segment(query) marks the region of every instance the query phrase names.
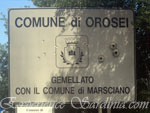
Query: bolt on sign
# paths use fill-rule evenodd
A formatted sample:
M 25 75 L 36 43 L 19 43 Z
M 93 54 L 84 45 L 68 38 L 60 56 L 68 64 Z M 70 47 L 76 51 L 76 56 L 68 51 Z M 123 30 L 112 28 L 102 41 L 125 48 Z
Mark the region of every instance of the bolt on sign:
M 90 102 L 101 102 L 109 99 L 111 101 L 124 101 L 126 102 L 135 100 L 135 69 L 134 36 L 134 25 L 133 12 L 130 10 L 123 10 L 91 9 L 68 9 L 30 8 L 24 9 L 9 9 L 9 39 L 10 69 L 10 96 L 17 98 L 14 101 L 18 102 L 23 101 L 38 101 L 47 102 L 51 101 L 74 102 L 78 102 L 86 96 Z

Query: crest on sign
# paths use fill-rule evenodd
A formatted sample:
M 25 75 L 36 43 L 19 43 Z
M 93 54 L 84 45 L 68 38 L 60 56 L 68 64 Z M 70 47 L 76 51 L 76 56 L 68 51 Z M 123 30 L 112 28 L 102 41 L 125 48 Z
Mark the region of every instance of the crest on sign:
M 63 63 L 66 63 L 68 65 L 72 65 L 77 64 L 77 65 L 81 63 L 82 63 L 82 58 L 84 55 L 83 51 L 82 51 L 78 45 L 78 41 L 74 39 L 68 39 L 70 40 L 66 40 L 66 45 L 68 45 L 64 48 L 64 52 L 62 51 L 61 50 L 61 55 L 60 56 L 62 57 L 63 61 Z
M 60 36 L 56 38 L 56 53 L 57 59 L 56 61 L 57 67 L 87 67 L 88 65 L 88 41 L 86 36 L 71 36 L 67 35 L 69 36 Z

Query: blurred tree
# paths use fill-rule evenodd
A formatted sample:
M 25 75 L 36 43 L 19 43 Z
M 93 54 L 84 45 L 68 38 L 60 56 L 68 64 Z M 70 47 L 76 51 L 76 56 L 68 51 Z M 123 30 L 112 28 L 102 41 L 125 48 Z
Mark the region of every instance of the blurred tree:
M 132 1 L 133 0 L 32 0 L 33 4 L 39 7 L 53 7 L 51 6 L 56 7 L 122 7 L 126 8 L 124 7 L 129 7 L 129 6 Z
M 4 22 L 4 26 L 6 30 L 5 33 L 6 34 L 8 34 L 8 20 L 5 15 L 1 12 L 0 14 L 1 18 L 0 16 L 0 21 L 3 21 Z
M 8 45 L 6 44 L 2 45 L 1 43 L 0 46 L 0 100 L 8 96 Z
M 0 44 L 0 100 L 8 96 L 8 45 L 7 43 L 5 44 Z M 1 16 L 0 21 L 4 21 L 4 25 L 6 29 L 5 33 L 8 34 L 8 21 L 6 17 L 1 12 L 0 14 Z
M 136 68 L 137 72 L 138 88 L 138 100 L 150 100 L 149 96 L 150 94 L 150 31 L 150 1 L 146 0 L 134 0 L 134 2 L 135 8 L 134 6 L 135 12 L 135 16 L 136 38 Z

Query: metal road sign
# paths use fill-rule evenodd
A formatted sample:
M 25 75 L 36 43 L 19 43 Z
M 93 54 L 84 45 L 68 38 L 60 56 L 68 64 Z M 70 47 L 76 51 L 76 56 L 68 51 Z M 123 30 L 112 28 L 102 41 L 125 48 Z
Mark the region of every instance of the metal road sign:
M 9 9 L 9 43 L 10 65 L 10 96 L 16 97 L 16 102 L 25 101 L 39 101 L 46 102 L 51 101 L 74 102 L 78 102 L 85 97 L 91 102 L 99 102 L 107 100 L 114 101 L 135 101 L 135 69 L 134 38 L 134 25 L 133 12 L 130 10 L 118 10 L 96 9 L 56 9 L 42 8 L 28 9 Z

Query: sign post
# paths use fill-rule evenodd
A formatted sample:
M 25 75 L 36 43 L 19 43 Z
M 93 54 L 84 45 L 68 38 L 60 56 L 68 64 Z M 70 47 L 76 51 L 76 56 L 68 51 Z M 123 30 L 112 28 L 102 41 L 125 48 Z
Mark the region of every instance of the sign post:
M 57 101 L 66 102 L 79 102 L 86 98 L 89 102 L 116 101 L 122 101 L 126 102 L 135 100 L 135 66 L 134 37 L 133 12 L 130 10 L 118 10 L 96 9 L 60 9 L 38 8 L 32 9 L 9 9 L 9 44 L 10 64 L 10 96 L 16 97 L 16 102 L 25 101 L 31 101 L 35 102 L 38 101 L 47 102 L 52 101 L 59 102 Z

